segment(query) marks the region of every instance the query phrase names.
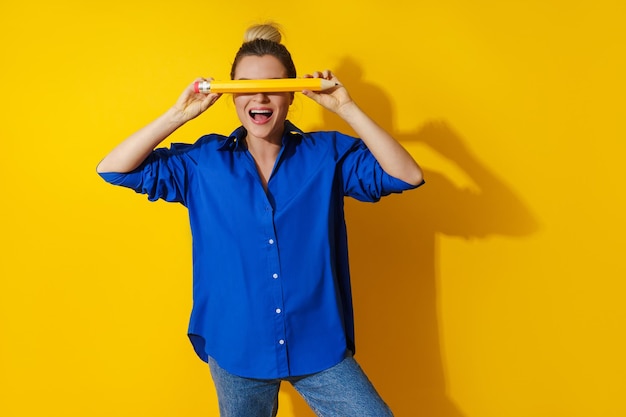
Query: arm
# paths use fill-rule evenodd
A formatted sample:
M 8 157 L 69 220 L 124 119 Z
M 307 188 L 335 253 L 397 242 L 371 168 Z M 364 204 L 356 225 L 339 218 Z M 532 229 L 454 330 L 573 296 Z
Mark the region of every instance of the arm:
M 114 148 L 97 166 L 97 173 L 114 172 L 127 173 L 137 168 L 142 163 L 155 147 L 185 123 L 207 110 L 222 95 L 218 94 L 207 94 L 195 93 L 192 83 L 183 92 L 173 107 L 169 109 L 155 120 L 130 136 Z
M 327 109 L 335 113 L 348 123 L 370 150 L 385 172 L 390 175 L 412 185 L 419 185 L 423 180 L 423 174 L 421 168 L 401 144 L 358 107 L 343 86 L 339 85 L 338 87 L 318 93 L 306 90 L 302 93 Z M 339 81 L 328 69 L 323 72 L 317 72 L 306 77 L 324 78 L 339 83 Z

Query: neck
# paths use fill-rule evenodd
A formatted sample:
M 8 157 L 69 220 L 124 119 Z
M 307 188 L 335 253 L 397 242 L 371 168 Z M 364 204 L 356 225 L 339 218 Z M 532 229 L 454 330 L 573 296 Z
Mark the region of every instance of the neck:
M 267 185 L 277 158 L 281 148 L 281 144 L 268 141 L 264 139 L 246 137 L 246 143 L 248 151 L 254 160 L 260 179 L 265 190 L 267 191 Z
M 256 158 L 271 158 L 275 159 L 279 152 L 282 145 L 282 135 L 278 137 L 274 138 L 261 138 L 252 136 L 248 134 L 245 139 L 245 142 L 248 149 Z

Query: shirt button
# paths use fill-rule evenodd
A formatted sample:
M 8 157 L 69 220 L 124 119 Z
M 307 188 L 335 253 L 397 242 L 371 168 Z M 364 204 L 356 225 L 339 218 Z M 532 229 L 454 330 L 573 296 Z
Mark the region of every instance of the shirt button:
M 276 273 L 275 273 L 271 276 L 275 279 L 279 278 L 278 277 L 278 274 Z
M 282 313 L 281 312 L 281 309 L 279 308 L 278 308 L 274 311 L 278 314 Z
M 269 244 L 274 244 L 274 240 L 273 239 L 269 239 L 268 243 L 269 241 Z
M 285 341 L 281 339 L 281 341 L 280 339 L 278 343 L 281 345 L 284 345 Z

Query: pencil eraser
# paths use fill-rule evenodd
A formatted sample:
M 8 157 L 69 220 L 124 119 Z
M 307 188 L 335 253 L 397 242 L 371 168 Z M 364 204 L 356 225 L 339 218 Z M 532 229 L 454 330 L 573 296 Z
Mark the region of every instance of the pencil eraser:
M 200 82 L 199 81 L 195 81 L 197 82 L 194 82 L 193 87 L 194 87 L 194 91 L 195 93 L 199 93 L 200 91 L 199 86 Z

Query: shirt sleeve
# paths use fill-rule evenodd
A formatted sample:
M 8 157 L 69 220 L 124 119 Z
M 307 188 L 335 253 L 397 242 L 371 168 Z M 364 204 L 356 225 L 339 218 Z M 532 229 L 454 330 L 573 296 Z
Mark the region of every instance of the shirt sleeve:
M 356 139 L 353 144 L 343 157 L 342 164 L 342 170 L 344 189 L 345 195 L 349 196 L 361 201 L 370 202 L 377 202 L 380 198 L 393 193 L 400 193 L 407 190 L 414 189 L 423 184 L 413 185 L 387 174 L 382 168 L 371 152 L 361 140 Z
M 98 173 L 102 178 L 109 183 L 133 189 L 137 193 L 146 194 L 150 201 L 161 199 L 170 202 L 179 202 L 186 206 L 189 178 L 196 164 L 193 155 L 193 146 L 189 144 L 172 144 L 170 149 L 162 148 L 154 150 L 138 168 L 128 173 L 118 173 L 114 172 Z

